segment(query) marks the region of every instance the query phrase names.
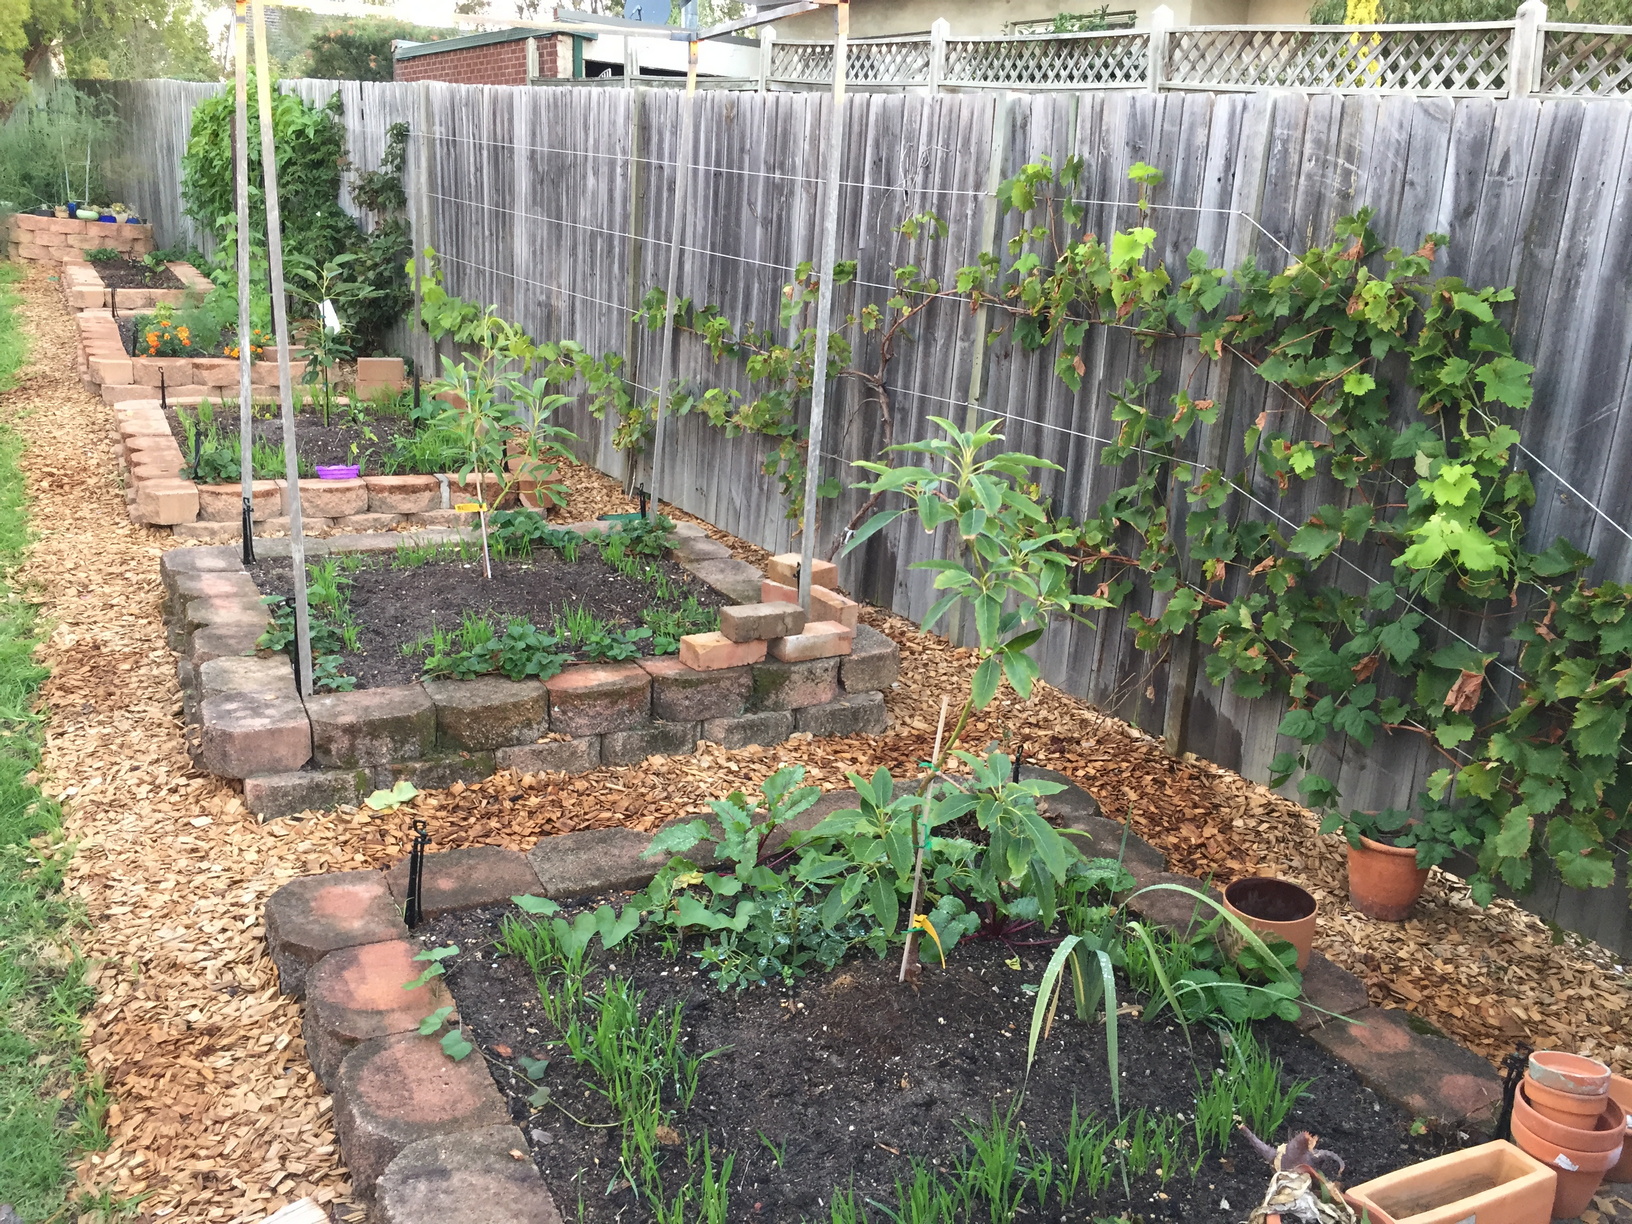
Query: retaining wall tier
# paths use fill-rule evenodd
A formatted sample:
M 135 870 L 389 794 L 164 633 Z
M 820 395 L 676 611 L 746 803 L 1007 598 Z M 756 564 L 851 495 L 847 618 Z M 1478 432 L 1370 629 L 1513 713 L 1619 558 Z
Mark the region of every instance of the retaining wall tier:
M 147 311 L 159 304 L 184 306 L 190 294 L 201 297 L 212 290 L 213 282 L 189 263 L 178 261 L 167 262 L 166 266 L 184 283 L 184 287 L 175 289 L 127 288 L 113 289 L 105 284 L 96 264 L 76 256 L 63 259 L 61 286 L 68 305 L 72 310 L 107 309 L 127 314 L 137 311 Z
M 181 658 L 178 672 L 202 767 L 243 783 L 246 807 L 265 819 L 358 801 L 405 778 L 424 789 L 474 781 L 499 770 L 583 772 L 603 764 L 634 764 L 652 755 L 690 754 L 700 738 L 732 748 L 777 743 L 800 731 L 822 736 L 881 734 L 889 724 L 881 689 L 894 682 L 900 656 L 893 641 L 868 627 L 825 633 L 823 649 L 847 653 L 795 659 L 770 659 L 760 639 L 757 657 L 729 666 L 688 666 L 687 654 L 620 664 L 574 663 L 545 683 L 492 676 L 298 697 L 287 657 L 259 649 L 268 614 L 235 546 L 170 549 L 161 560 L 168 642 Z M 394 549 L 398 543 L 447 543 L 471 537 L 455 527 L 387 535 L 349 534 L 310 541 L 309 555 Z M 769 640 L 783 654 L 801 654 L 814 628 L 784 609 L 767 618 L 759 609 L 729 608 L 734 623 L 802 631 Z M 688 545 L 703 536 L 700 527 L 681 525 L 671 559 L 706 582 L 719 559 L 689 560 Z M 146 481 L 146 513 L 162 514 L 161 494 L 177 502 L 180 515 L 191 481 Z M 274 555 L 288 555 L 282 541 L 264 540 L 257 546 Z M 733 571 L 726 580 L 740 589 L 743 577 Z M 588 532 L 601 526 L 585 522 L 571 528 Z
M 110 248 L 137 257 L 152 252 L 155 248 L 151 225 L 145 223 L 86 221 L 73 218 L 44 217 L 19 213 L 11 217 L 7 234 L 8 257 L 15 262 L 61 262 L 72 259 L 82 260 L 84 250 Z

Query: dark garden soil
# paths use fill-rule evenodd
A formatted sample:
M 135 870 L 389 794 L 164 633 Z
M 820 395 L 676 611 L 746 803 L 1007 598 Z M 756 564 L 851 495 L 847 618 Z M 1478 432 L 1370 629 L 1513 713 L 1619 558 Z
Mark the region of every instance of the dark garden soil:
M 1016 952 L 998 943 L 964 943 L 947 969 L 927 969 L 917 991 L 896 985 L 894 958 L 881 962 L 866 954 L 795 986 L 720 993 L 687 953 L 669 960 L 651 944 L 601 957 L 644 992 L 643 1018 L 665 1004 L 682 1003 L 688 1050 L 723 1052 L 703 1064 L 697 1098 L 677 1123 L 682 1141 L 696 1141 L 707 1131 L 714 1153 L 734 1152 L 731 1221 L 825 1221 L 834 1188 L 852 1188 L 860 1198 L 890 1203 L 913 1155 L 943 1164 L 963 1149 L 962 1127 L 988 1123 L 994 1106 L 1007 1111 L 1022 1088 L 1032 999 L 1021 986 L 1038 981 L 1051 950 L 1019 948 L 1019 970 L 1005 962 Z M 608 1111 L 538 1012 L 536 985 L 524 961 L 493 950 L 507 906 L 443 916 L 418 932 L 427 947 L 457 943 L 464 951 L 444 963 L 466 1034 L 484 1054 L 565 1217 L 607 1224 L 650 1218 L 618 1184 L 619 1142 Z M 1315 1081 L 1289 1116 L 1285 1134 L 1307 1128 L 1348 1163 L 1345 1180 L 1351 1184 L 1466 1143 L 1455 1136 L 1410 1135 L 1411 1119 L 1361 1086 L 1351 1071 L 1283 1021 L 1258 1024 L 1255 1035 L 1284 1063 L 1285 1077 Z M 1066 1214 L 1026 1207 L 1017 1218 L 1081 1221 L 1128 1212 L 1134 1221 L 1238 1224 L 1262 1198 L 1270 1172 L 1238 1134 L 1224 1157 L 1212 1153 L 1192 1180 L 1187 1164 L 1164 1184 L 1154 1173 L 1133 1181 L 1130 1200 L 1117 1180 L 1098 1203 L 1075 1202 Z M 1018 1114 L 1031 1141 L 1059 1159 L 1071 1109 L 1112 1119 L 1103 1024 L 1083 1025 L 1062 1015 L 1044 1042 Z M 1135 1020 L 1125 998 L 1119 1032 L 1122 1110 L 1193 1116 L 1197 1077 L 1220 1065 L 1219 1038 L 1205 1027 L 1192 1029 L 1193 1050 L 1176 1024 Z M 523 1058 L 549 1058 L 541 1083 L 558 1103 L 536 1111 L 527 1103 L 534 1087 L 518 1073 Z M 675 1190 L 684 1178 L 682 1148 L 671 1148 Z M 766 1141 L 784 1151 L 780 1168 Z
M 331 409 L 326 425 L 320 405 L 300 406 L 301 392 L 310 389 L 297 386 L 295 415 L 298 455 L 304 465 L 347 465 L 361 461 L 363 474 L 379 474 L 379 460 L 395 436 L 413 434 L 413 429 L 406 415 L 382 411 L 372 404 L 360 404 L 356 412 L 341 406 Z M 284 441 L 279 406 L 275 403 L 257 402 L 253 410 L 253 438 L 276 447 Z M 236 399 L 229 403 L 214 402 L 214 424 L 223 442 L 236 438 L 241 430 Z M 175 407 L 166 408 L 166 416 L 175 440 L 185 448 L 186 435 Z M 192 415 L 197 408 L 185 409 Z M 357 449 L 355 458 L 351 448 L 355 445 Z
M 360 628 L 359 651 L 342 653 L 343 669 L 363 688 L 410 684 L 421 677 L 423 655 L 403 656 L 402 646 L 426 638 L 434 629 L 457 630 L 466 614 L 491 614 L 500 629 L 508 618 L 522 617 L 547 633 L 556 614 L 576 604 L 621 629 L 640 628 L 643 609 L 674 605 L 657 599 L 651 585 L 625 576 L 603 563 L 587 543 L 576 562 L 568 563 L 553 550 L 539 546 L 528 560 L 492 559 L 493 578 L 484 577 L 479 542 L 470 545 L 468 560 L 440 560 L 400 568 L 393 557 L 371 557 L 351 575 L 350 610 Z M 653 562 L 681 591 L 680 603 L 689 595 L 708 610 L 724 606 L 724 596 L 666 559 Z M 287 559 L 261 560 L 249 568 L 261 589 L 268 594 L 292 595 L 291 573 Z M 636 644 L 642 655 L 651 654 L 651 640 Z
M 112 260 L 91 263 L 106 286 L 116 288 L 182 289 L 187 286 L 168 266 L 162 264 L 155 270 L 144 263 L 123 257 Z

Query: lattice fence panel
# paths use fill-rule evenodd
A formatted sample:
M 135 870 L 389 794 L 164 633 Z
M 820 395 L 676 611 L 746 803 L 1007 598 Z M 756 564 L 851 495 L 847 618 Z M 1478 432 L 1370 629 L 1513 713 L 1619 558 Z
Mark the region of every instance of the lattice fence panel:
M 771 70 L 772 79 L 783 81 L 826 83 L 831 81 L 833 69 L 833 47 L 831 43 L 790 43 L 773 43 Z
M 1548 28 L 1545 32 L 1541 93 L 1604 96 L 1632 96 L 1632 29 L 1623 28 L 1575 29 L 1564 30 Z
M 1148 80 L 1148 36 L 1143 33 L 947 41 L 944 82 L 950 85 L 1008 85 L 1018 87 L 1138 87 Z
M 1384 90 L 1422 94 L 1505 95 L 1512 27 L 1505 24 L 1454 27 L 1284 28 L 1176 29 L 1168 35 L 1168 61 L 1164 79 L 1168 84 L 1228 88 L 1282 87 L 1347 91 Z
M 856 84 L 885 84 L 918 85 L 927 84 L 930 78 L 932 51 L 929 40 L 891 40 L 875 42 L 852 42 L 848 49 L 847 80 Z

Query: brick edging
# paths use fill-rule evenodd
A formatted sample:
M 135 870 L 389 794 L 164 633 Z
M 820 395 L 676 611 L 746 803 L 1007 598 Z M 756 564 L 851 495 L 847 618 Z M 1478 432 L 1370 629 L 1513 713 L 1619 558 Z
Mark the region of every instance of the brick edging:
M 357 802 L 371 791 L 406 780 L 425 790 L 474 781 L 500 770 L 584 772 L 604 764 L 635 764 L 651 755 L 689 755 L 701 739 L 732 749 L 779 743 L 798 731 L 825 736 L 882 733 L 888 726 L 883 694 L 899 673 L 899 650 L 888 637 L 864 625 L 832 631 L 824 657 L 792 660 L 768 658 L 762 641 L 755 661 L 695 668 L 672 656 L 618 664 L 573 664 L 548 681 L 517 681 L 491 676 L 298 697 L 286 657 L 263 655 L 257 644 L 269 621 L 258 590 L 233 546 L 169 550 L 161 560 L 168 643 L 177 653 L 190 751 L 207 771 L 243 782 L 246 807 L 264 819 Z M 764 586 L 760 570 L 728 556 L 696 526 L 681 525 L 671 559 L 732 600 Z M 456 529 L 430 529 L 411 533 L 346 534 L 309 542 L 310 555 L 393 550 L 401 543 L 447 543 L 470 537 Z M 256 547 L 268 555 L 288 555 L 285 541 L 261 540 Z M 571 525 L 582 533 L 607 529 L 598 522 Z M 810 644 L 808 633 L 769 643 Z
M 310 1048 L 326 1049 L 324 1085 L 334 1097 L 336 1116 L 349 1119 L 339 1136 L 343 1157 L 352 1168 L 355 1191 L 366 1198 L 380 1185 L 411 1176 L 429 1149 L 425 1137 L 410 1145 L 391 1137 L 418 1128 L 444 1137 L 482 1130 L 492 1101 L 503 1101 L 491 1081 L 478 1085 L 482 1101 L 445 1122 L 380 1117 L 390 1111 L 352 1098 L 380 1092 L 366 1077 L 375 1060 L 391 1058 L 393 1067 L 404 1065 L 403 1043 L 435 1043 L 410 1033 L 414 1019 L 381 1020 L 377 1011 L 347 1007 L 348 1000 L 401 988 L 399 958 L 387 953 L 360 956 L 360 946 L 401 942 L 407 935 L 398 915 L 405 894 L 405 860 L 386 873 L 363 871 L 304 877 L 272 894 L 265 911 L 266 939 L 284 992 L 307 1000 L 304 1035 Z M 1305 975 L 1305 1000 L 1341 1019 L 1308 1012 L 1299 1027 L 1336 1059 L 1352 1067 L 1362 1084 L 1412 1115 L 1460 1125 L 1488 1125 L 1501 1096 L 1501 1082 L 1487 1061 L 1399 1012 L 1370 1008 L 1361 982 L 1315 952 Z M 617 828 L 546 836 L 527 854 L 487 846 L 432 854 L 426 858 L 422 887 L 428 917 L 488 906 L 525 892 L 561 899 L 643 887 L 655 874 L 657 863 L 641 857 L 652 835 Z M 1063 826 L 1082 836 L 1084 853 L 1122 858 L 1140 888 L 1167 881 L 1202 890 L 1203 881 L 1166 872 L 1162 853 L 1115 821 L 1103 818 L 1093 797 L 1059 773 L 1027 767 L 1026 773 L 1066 783 L 1067 790 L 1044 801 Z M 1177 930 L 1193 923 L 1198 905 L 1170 893 L 1131 898 L 1130 908 L 1151 922 Z M 834 791 L 801 818 L 806 827 L 855 797 L 853 792 Z M 432 1215 L 399 1210 L 390 1213 L 391 1224 L 441 1224 Z M 526 1178 L 526 1194 L 549 1201 L 541 1178 Z M 389 1104 L 412 1114 L 415 1094 L 402 1091 Z M 341 957 L 344 973 L 320 970 L 328 957 Z M 504 1166 L 495 1161 L 481 1176 L 499 1176 Z M 370 980 L 368 964 L 379 964 L 380 981 Z M 372 1035 L 394 1023 L 399 1033 Z

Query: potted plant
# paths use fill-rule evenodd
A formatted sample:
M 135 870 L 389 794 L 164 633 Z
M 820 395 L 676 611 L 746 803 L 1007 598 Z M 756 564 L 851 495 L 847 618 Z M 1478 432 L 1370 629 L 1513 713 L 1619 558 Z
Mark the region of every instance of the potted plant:
M 127 222 L 130 218 L 131 214 L 128 206 L 121 202 L 115 202 L 110 207 L 110 211 L 115 221 L 121 223 Z
M 1327 816 L 1319 829 L 1323 833 L 1341 832 L 1349 844 L 1348 863 L 1351 904 L 1366 916 L 1382 921 L 1403 922 L 1423 890 L 1432 864 L 1442 861 L 1457 845 L 1456 829 L 1440 830 L 1444 814 L 1436 812 L 1418 818 L 1408 811 L 1393 808 L 1376 811 L 1351 810 L 1347 816 L 1334 812 Z
M 1224 908 L 1238 917 L 1261 936 L 1284 940 L 1297 950 L 1296 968 L 1301 971 L 1307 967 L 1316 927 L 1318 903 L 1311 893 L 1290 881 L 1269 877 L 1247 877 L 1233 882 L 1224 889 Z

